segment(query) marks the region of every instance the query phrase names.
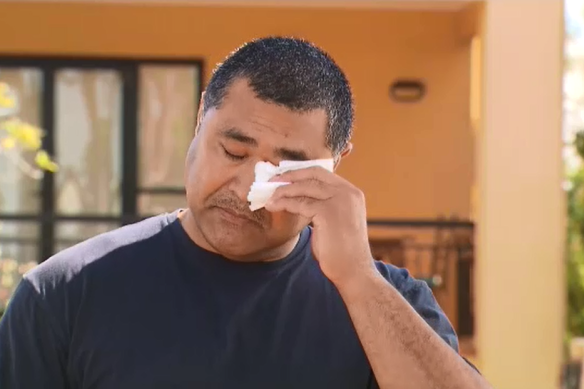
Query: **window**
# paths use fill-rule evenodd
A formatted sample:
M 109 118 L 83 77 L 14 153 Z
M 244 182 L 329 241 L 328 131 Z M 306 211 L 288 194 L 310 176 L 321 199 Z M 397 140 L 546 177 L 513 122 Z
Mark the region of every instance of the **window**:
M 184 205 L 184 191 L 182 177 L 185 156 L 193 136 L 201 90 L 202 62 L 198 60 L 128 60 L 33 58 L 9 58 L 0 56 L 0 81 L 6 82 L 16 90 L 21 104 L 20 117 L 46 130 L 44 146 L 60 165 L 60 170 L 37 181 L 23 174 L 16 166 L 0 156 L 0 179 L 11 185 L 0 184 L 0 310 L 24 271 L 58 251 L 90 237 L 155 214 L 173 210 Z
M 182 207 L 185 201 L 183 182 L 184 163 L 196 123 L 196 116 L 199 94 L 192 86 L 196 84 L 200 76 L 198 68 L 186 66 L 147 65 L 139 69 L 139 82 L 141 86 L 139 96 L 139 146 L 140 162 L 139 167 L 138 210 L 140 215 L 157 214 L 167 210 Z

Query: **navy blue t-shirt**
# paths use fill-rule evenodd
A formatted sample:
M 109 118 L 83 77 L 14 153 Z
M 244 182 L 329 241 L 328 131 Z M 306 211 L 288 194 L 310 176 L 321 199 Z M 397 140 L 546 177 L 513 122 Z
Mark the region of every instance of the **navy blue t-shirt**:
M 344 304 L 336 288 L 323 274 L 310 251 L 310 228 L 303 230 L 297 247 L 283 260 L 266 263 L 240 263 L 231 261 L 196 246 L 185 233 L 175 213 L 155 217 L 96 237 L 61 252 L 30 271 L 19 285 L 0 325 L 0 389 L 143 389 L 156 388 L 223 389 L 302 388 L 366 389 L 378 386 Z M 409 277 L 407 271 L 377 262 L 380 272 L 451 347 L 458 350 L 456 335 L 426 284 Z

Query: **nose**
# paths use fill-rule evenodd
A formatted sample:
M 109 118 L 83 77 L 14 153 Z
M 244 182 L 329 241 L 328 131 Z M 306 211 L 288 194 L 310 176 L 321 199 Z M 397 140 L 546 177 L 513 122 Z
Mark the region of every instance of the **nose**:
M 239 200 L 243 203 L 247 203 L 247 196 L 249 191 L 252 184 L 255 179 L 255 163 L 250 161 L 250 163 L 242 164 L 238 170 L 237 174 L 231 182 L 228 187 L 232 192 L 236 194 Z

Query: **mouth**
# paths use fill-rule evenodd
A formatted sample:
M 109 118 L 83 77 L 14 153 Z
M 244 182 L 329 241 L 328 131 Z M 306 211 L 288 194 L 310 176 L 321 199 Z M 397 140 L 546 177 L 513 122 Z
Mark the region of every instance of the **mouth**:
M 240 224 L 249 223 L 260 224 L 255 220 L 244 214 L 239 213 L 230 209 L 221 207 L 216 207 L 220 214 L 223 219 L 235 224 Z

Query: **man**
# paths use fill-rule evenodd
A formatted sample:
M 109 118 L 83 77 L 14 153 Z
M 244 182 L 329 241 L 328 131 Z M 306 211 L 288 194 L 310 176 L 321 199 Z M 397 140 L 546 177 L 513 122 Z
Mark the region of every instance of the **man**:
M 279 187 L 265 208 L 251 213 L 246 198 L 254 176 L 254 166 L 258 161 L 303 160 L 334 158 L 336 164 L 351 151 L 350 139 L 353 122 L 352 94 L 344 74 L 327 54 L 303 40 L 272 37 L 245 44 L 217 67 L 202 98 L 195 137 L 188 152 L 185 174 L 188 209 L 158 216 L 96 237 L 58 254 L 28 273 L 17 289 L 0 327 L 0 387 L 9 389 L 58 388 L 130 389 L 165 388 L 298 388 L 404 389 L 413 388 L 488 388 L 482 377 L 458 355 L 456 335 L 427 286 L 403 270 L 373 261 L 369 247 L 363 194 L 346 180 L 319 167 L 286 172 L 274 179 L 292 184 Z

